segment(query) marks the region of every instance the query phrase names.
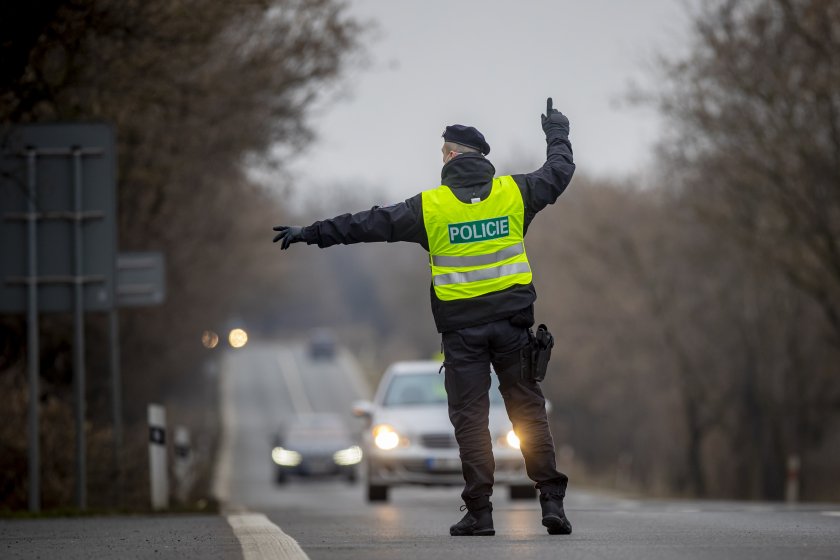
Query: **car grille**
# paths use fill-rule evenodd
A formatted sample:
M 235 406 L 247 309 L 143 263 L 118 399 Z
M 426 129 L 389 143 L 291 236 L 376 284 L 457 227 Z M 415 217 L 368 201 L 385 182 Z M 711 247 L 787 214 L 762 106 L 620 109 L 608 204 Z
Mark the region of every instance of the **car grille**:
M 402 466 L 407 472 L 434 476 L 441 475 L 461 474 L 462 470 L 460 464 L 450 466 L 436 467 L 431 467 L 428 463 L 428 461 L 420 460 L 411 460 L 403 462 Z
M 436 449 L 457 448 L 457 443 L 453 434 L 442 433 L 444 434 L 425 434 L 421 435 L 421 442 L 424 447 L 429 448 Z

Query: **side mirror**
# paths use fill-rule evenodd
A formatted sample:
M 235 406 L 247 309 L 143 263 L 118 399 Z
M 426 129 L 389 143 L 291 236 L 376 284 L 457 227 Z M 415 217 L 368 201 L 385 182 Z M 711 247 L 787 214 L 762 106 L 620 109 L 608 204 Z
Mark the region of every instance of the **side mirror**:
M 363 419 L 364 429 L 370 428 L 372 423 L 374 406 L 372 402 L 366 401 L 355 401 L 352 406 L 352 413 L 354 416 Z
M 277 447 L 282 445 L 283 438 L 282 437 L 280 432 L 278 432 L 270 437 L 271 444 L 272 448 Z
M 365 419 L 369 421 L 372 419 L 373 409 L 373 404 L 368 401 L 355 401 L 352 405 L 352 414 L 357 417 Z

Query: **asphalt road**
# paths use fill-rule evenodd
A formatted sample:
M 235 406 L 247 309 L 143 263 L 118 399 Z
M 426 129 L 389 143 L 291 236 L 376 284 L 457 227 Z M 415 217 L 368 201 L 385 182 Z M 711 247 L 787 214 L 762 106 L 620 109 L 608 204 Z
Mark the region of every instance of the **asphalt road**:
M 223 370 L 223 418 L 227 428 L 217 468 L 216 492 L 227 502 L 222 516 L 160 516 L 28 520 L 0 520 L 0 559 L 73 559 L 102 558 L 202 560 L 207 559 L 460 559 L 598 558 L 603 559 L 840 559 L 840 505 L 804 505 L 789 507 L 782 504 L 628 500 L 581 490 L 572 483 L 565 505 L 575 530 L 571 536 L 548 536 L 541 525 L 537 501 L 510 502 L 503 490 L 494 499 L 495 537 L 449 537 L 447 527 L 461 517 L 459 488 L 397 488 L 388 504 L 371 505 L 366 502 L 363 482 L 352 484 L 336 480 L 295 480 L 281 487 L 273 483 L 270 450 L 274 433 L 298 413 L 331 411 L 344 415 L 351 424 L 351 402 L 369 395 L 351 356 L 342 352 L 336 360 L 312 360 L 303 345 L 252 344 L 226 354 Z
M 282 494 L 272 485 L 273 467 L 270 457 L 274 436 L 297 415 L 315 412 L 332 412 L 340 415 L 356 430 L 362 426 L 351 414 L 352 402 L 369 397 L 369 390 L 355 361 L 347 351 L 339 351 L 334 359 L 312 359 L 305 345 L 285 345 L 252 343 L 240 350 L 227 353 L 223 367 L 223 420 L 228 426 L 230 458 L 220 460 L 230 462 L 228 481 L 220 481 L 219 492 L 234 510 L 244 508 L 259 511 L 276 506 Z
M 229 500 L 233 510 L 245 509 L 262 513 L 294 539 L 311 559 L 444 558 L 520 559 L 535 558 L 739 558 L 840 558 L 840 507 L 708 502 L 665 502 L 625 500 L 571 488 L 565 503 L 575 530 L 571 536 L 549 536 L 541 525 L 538 502 L 509 501 L 501 488 L 494 500 L 495 537 L 449 537 L 448 526 L 461 518 L 459 488 L 397 488 L 389 504 L 372 506 L 365 501 L 363 483 L 353 485 L 340 481 L 299 480 L 280 487 L 273 484 L 268 453 L 271 434 L 293 414 L 312 411 L 332 411 L 349 415 L 351 403 L 365 395 L 353 362 L 346 354 L 336 361 L 312 361 L 303 346 L 249 346 L 246 351 L 230 354 L 226 367 L 234 435 Z
M 122 559 L 235 560 L 242 558 L 241 545 L 224 516 L 175 516 L 163 515 L 154 517 L 143 516 L 115 517 L 85 517 L 66 519 L 0 520 L 0 560 L 59 560 Z

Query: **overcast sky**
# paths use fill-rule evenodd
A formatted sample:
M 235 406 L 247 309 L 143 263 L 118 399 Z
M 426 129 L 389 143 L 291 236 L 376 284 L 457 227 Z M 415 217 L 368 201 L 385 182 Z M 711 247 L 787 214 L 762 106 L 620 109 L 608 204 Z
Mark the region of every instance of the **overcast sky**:
M 554 0 L 428 0 L 415 2 L 384 0 L 351 0 L 351 14 L 376 23 L 376 30 L 367 37 L 368 63 L 350 69 L 338 94 L 333 94 L 312 120 L 319 139 L 292 165 L 295 186 L 311 195 L 328 196 L 337 189 L 359 184 L 366 193 L 374 192 L 392 200 L 371 200 L 371 204 L 392 203 L 439 184 L 441 134 L 445 124 L 469 124 L 482 131 L 492 148 L 489 157 L 500 173 L 527 172 L 544 161 L 545 147 L 539 116 L 544 110 L 546 96 L 554 97 L 554 105 L 570 118 L 572 140 L 578 172 L 596 176 L 619 176 L 643 171 L 662 125 L 653 111 L 629 106 L 624 99 L 632 83 L 650 88 L 650 62 L 657 51 L 685 50 L 687 22 L 683 0 Z

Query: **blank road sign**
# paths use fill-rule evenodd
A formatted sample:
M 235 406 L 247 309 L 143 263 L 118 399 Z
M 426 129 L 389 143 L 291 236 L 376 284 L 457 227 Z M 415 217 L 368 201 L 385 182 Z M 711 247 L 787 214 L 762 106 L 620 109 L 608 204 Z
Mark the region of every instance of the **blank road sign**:
M 36 220 L 37 254 L 38 311 L 64 312 L 73 310 L 74 282 L 83 283 L 83 303 L 85 311 L 106 311 L 114 306 L 114 287 L 116 243 L 115 137 L 113 128 L 106 124 L 51 124 L 22 126 L 0 131 L 0 312 L 17 313 L 26 311 L 28 271 L 28 220 Z M 74 268 L 74 231 L 77 221 L 80 225 L 83 254 L 81 275 Z M 74 187 L 81 187 L 81 209 L 77 212 Z M 35 189 L 34 212 L 28 195 L 33 185 Z
M 159 252 L 127 252 L 118 254 L 117 265 L 117 303 L 119 307 L 138 307 L 162 304 L 165 298 L 165 282 L 164 259 L 163 254 Z

